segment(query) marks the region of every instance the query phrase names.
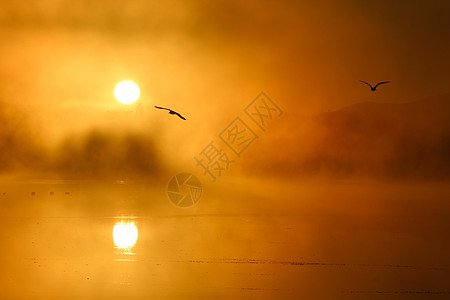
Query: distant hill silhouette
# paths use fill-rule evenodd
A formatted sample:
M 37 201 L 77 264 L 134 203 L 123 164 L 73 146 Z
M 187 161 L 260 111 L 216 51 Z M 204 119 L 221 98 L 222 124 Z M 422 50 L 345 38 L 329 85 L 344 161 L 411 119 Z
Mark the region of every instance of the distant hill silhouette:
M 245 170 L 257 169 L 276 174 L 318 175 L 323 174 L 334 176 L 353 176 L 358 175 L 388 178 L 450 178 L 450 94 L 440 96 L 407 103 L 358 103 L 333 112 L 325 113 L 309 118 L 287 113 L 281 118 L 261 137 L 257 151 L 251 155 L 256 159 L 243 160 Z M 275 142 L 277 146 L 275 151 L 261 151 L 261 147 L 272 150 Z
M 279 177 L 296 176 L 366 177 L 412 179 L 450 179 L 450 94 L 440 96 L 407 103 L 358 103 L 338 110 L 309 117 L 287 112 L 269 124 L 266 132 L 257 131 L 260 136 L 243 154 L 232 168 L 257 176 L 271 175 Z M 157 177 L 165 171 L 165 153 L 159 152 L 157 134 L 148 132 L 147 127 L 140 130 L 123 130 L 119 132 L 108 127 L 89 130 L 67 135 L 61 143 L 51 148 L 43 141 L 41 131 L 31 124 L 26 115 L 0 101 L 0 120 L 2 124 L 0 131 L 0 175 L 16 172 L 49 172 L 72 178 L 132 178 Z

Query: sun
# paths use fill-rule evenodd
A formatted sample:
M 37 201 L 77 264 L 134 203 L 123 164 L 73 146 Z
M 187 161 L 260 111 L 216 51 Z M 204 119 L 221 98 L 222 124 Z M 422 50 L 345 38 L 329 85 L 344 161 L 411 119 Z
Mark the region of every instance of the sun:
M 122 221 L 113 226 L 113 236 L 114 244 L 115 244 L 117 248 L 128 248 L 133 247 L 137 240 L 138 236 L 138 231 L 136 225 L 132 222 L 131 222 L 126 223 Z
M 123 81 L 118 84 L 115 88 L 114 92 L 116 99 L 120 102 L 124 104 L 129 104 L 133 103 L 139 98 L 140 94 L 140 90 L 138 86 L 138 85 L 133 82 L 129 81 Z

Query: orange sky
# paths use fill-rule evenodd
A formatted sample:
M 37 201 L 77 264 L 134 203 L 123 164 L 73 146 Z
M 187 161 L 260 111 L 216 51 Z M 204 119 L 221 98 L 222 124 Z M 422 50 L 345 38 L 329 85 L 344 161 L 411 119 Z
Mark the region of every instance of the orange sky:
M 290 110 L 310 114 L 338 108 L 351 103 L 369 100 L 403 102 L 448 92 L 449 74 L 448 41 L 450 22 L 446 16 L 449 6 L 448 1 L 417 1 L 403 5 L 398 1 L 321 1 L 317 4 L 306 1 L 286 1 L 282 3 L 274 1 L 223 1 L 211 3 L 204 1 L 166 1 L 162 4 L 145 1 L 59 1 L 3 1 L 0 12 L 1 56 L 1 100 L 37 105 L 57 109 L 71 105 L 108 106 L 113 102 L 112 89 L 117 82 L 125 78 L 134 79 L 142 88 L 142 100 L 152 103 L 170 103 L 191 113 L 202 104 L 218 111 L 240 109 L 238 103 L 247 102 L 263 89 Z M 358 80 L 370 81 L 391 80 L 392 84 L 374 94 L 367 93 L 367 89 Z
M 140 129 L 156 132 L 165 145 L 173 145 L 178 137 L 190 137 L 183 154 L 189 159 L 222 130 L 261 91 L 265 91 L 285 112 L 310 115 L 337 109 L 358 102 L 406 102 L 447 93 L 449 89 L 449 21 L 446 14 L 450 7 L 449 1 L 417 1 L 404 6 L 395 1 L 323 1 L 319 3 L 307 1 L 222 1 L 213 3 L 205 1 L 166 1 L 162 3 L 143 1 L 3 1 L 0 16 L 0 96 L 3 114 L 12 118 L 9 130 L 25 124 L 27 134 L 35 137 L 38 143 L 50 146 L 80 129 L 89 130 L 95 127 L 106 111 L 135 110 L 135 105 L 126 106 L 118 103 L 113 94 L 114 86 L 122 80 L 134 80 L 141 88 L 141 100 L 151 121 Z M 180 112 L 189 119 L 182 126 L 153 109 L 153 104 L 170 107 Z M 388 80 L 393 81 L 373 93 L 358 80 L 373 82 Z M 174 156 L 180 157 L 178 147 L 169 147 Z M 119 124 L 113 129 L 120 131 Z
M 264 297 L 268 299 L 397 299 L 403 295 L 418 299 L 449 294 L 449 244 L 450 112 L 450 1 L 350 0 L 221 1 L 181 0 L 152 1 L 144 0 L 0 0 L 0 215 L 3 221 L 0 231 L 0 291 L 2 298 L 79 299 L 143 298 L 158 299 L 254 299 Z M 177 206 L 169 200 L 169 179 L 182 171 L 197 175 L 202 186 L 200 202 L 188 208 Z M 236 162 L 214 184 L 193 159 L 213 140 Z M 119 252 L 114 248 L 113 227 L 122 217 L 135 221 L 140 235 L 135 246 L 136 262 L 118 263 Z M 247 121 L 258 136 L 241 156 L 235 154 L 219 140 L 227 125 L 238 116 Z M 265 131 L 251 122 L 243 109 L 263 90 L 283 111 Z M 123 80 L 135 81 L 142 89 L 138 103 L 123 106 L 114 97 L 114 87 Z M 153 108 L 154 104 L 172 108 L 186 117 L 187 121 Z M 374 92 L 359 81 L 392 81 Z M 134 112 L 139 102 L 144 106 L 144 118 Z M 198 186 L 188 192 L 199 196 Z

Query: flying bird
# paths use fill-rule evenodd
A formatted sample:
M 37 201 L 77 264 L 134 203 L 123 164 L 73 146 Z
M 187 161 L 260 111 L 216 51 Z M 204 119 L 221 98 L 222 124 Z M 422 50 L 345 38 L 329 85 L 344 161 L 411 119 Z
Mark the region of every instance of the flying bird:
M 375 91 L 376 89 L 379 85 L 388 83 L 391 81 L 386 81 L 377 83 L 374 87 L 368 83 L 360 80 L 360 82 L 367 84 L 371 89 L 371 91 Z
M 176 115 L 182 119 L 185 120 L 187 119 L 185 118 L 177 112 L 176 112 L 171 109 L 157 106 L 154 107 L 158 109 L 168 110 L 169 112 L 169 114 Z

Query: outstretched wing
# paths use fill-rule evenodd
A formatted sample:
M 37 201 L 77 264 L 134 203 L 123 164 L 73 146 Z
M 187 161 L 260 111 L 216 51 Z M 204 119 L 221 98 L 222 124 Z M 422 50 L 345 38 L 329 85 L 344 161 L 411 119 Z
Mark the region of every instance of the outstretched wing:
M 370 88 L 374 88 L 368 83 L 360 80 L 360 82 L 367 84 Z
M 161 107 L 157 106 L 153 106 L 158 109 L 169 110 L 170 112 L 170 109 L 168 108 Z
M 181 119 L 186 120 L 183 116 L 176 112 L 174 113 L 181 118 Z
M 379 85 L 391 82 L 389 81 L 383 81 L 385 82 L 380 82 L 376 84 L 375 88 Z

